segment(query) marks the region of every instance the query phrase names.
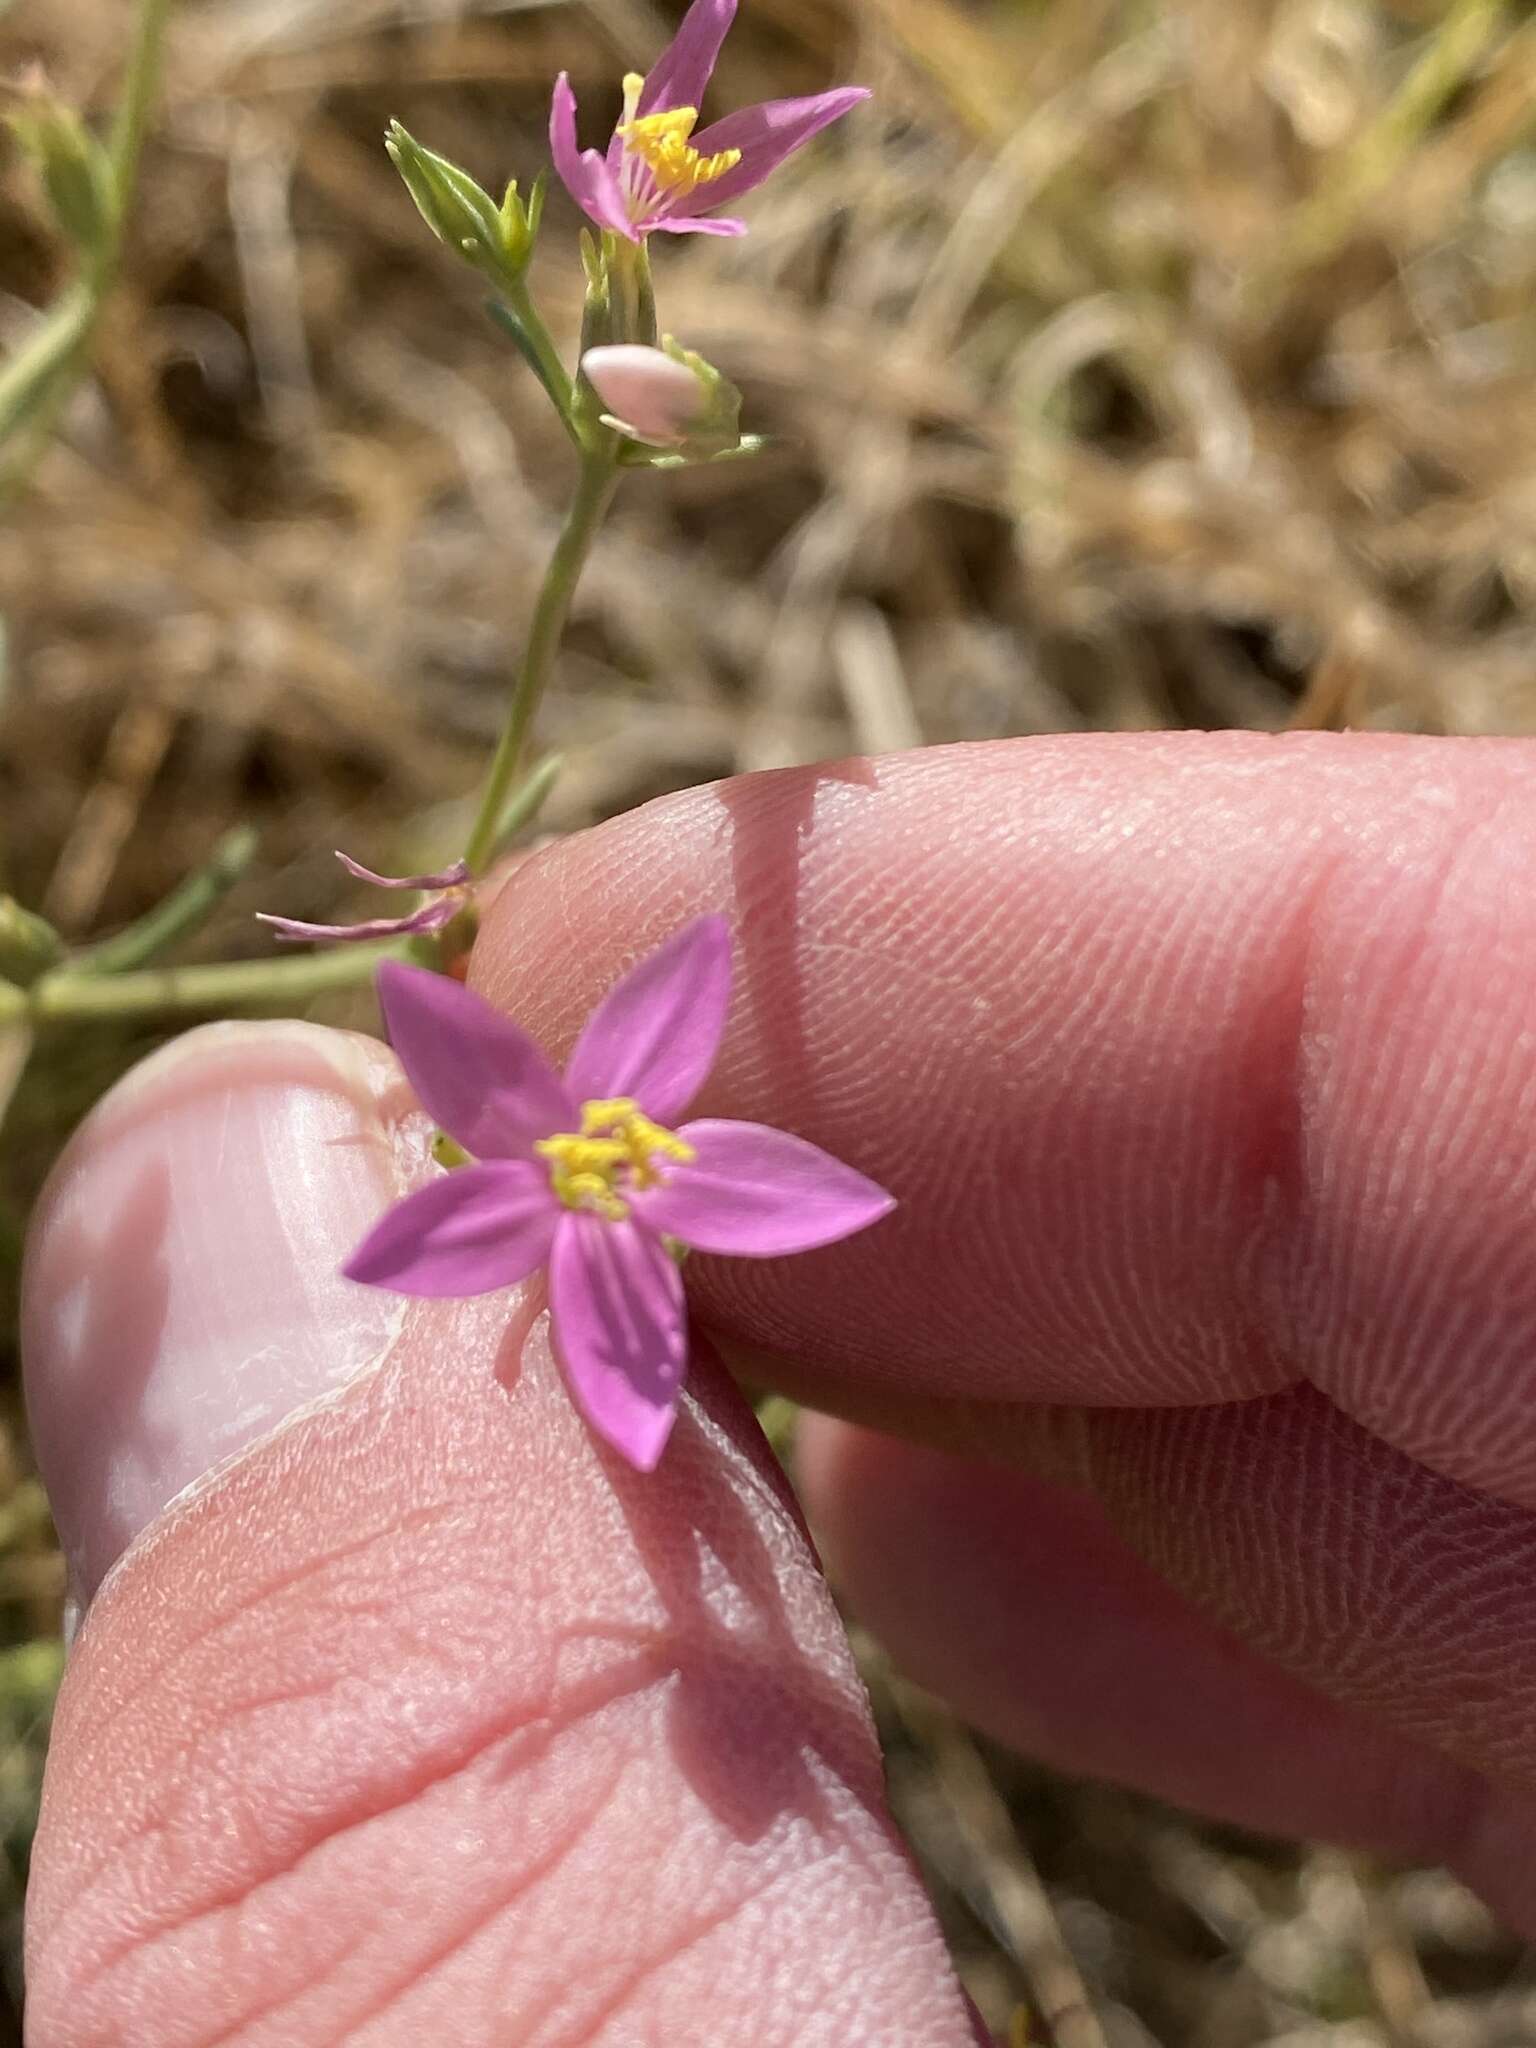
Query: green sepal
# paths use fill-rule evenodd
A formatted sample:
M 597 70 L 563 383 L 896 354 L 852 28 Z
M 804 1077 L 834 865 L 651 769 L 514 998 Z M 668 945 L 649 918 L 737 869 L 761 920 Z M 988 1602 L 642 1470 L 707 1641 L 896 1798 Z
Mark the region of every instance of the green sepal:
M 701 455 L 673 451 L 661 452 L 650 451 L 640 444 L 631 443 L 621 460 L 629 467 L 644 467 L 670 471 L 755 458 L 778 444 L 774 437 L 745 435 L 736 445 Z

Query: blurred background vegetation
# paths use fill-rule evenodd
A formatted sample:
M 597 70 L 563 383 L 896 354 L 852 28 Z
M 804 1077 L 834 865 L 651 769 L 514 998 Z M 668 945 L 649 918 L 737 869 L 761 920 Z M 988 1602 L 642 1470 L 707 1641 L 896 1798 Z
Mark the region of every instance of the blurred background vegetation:
M 588 577 L 544 737 L 570 758 L 545 824 L 562 832 L 694 780 L 848 750 L 1077 728 L 1367 726 L 1447 732 L 1536 731 L 1536 21 L 1529 6 L 1467 0 L 747 0 L 718 77 L 719 105 L 858 78 L 878 102 L 774 181 L 744 242 L 680 241 L 657 249 L 663 323 L 745 387 L 748 426 L 778 438 L 765 461 L 631 481 Z M 597 133 L 621 71 L 656 52 L 679 10 L 652 0 L 181 0 L 121 284 L 59 438 L 0 522 L 0 883 L 81 939 L 141 914 L 240 817 L 260 828 L 262 856 L 199 943 L 208 958 L 260 951 L 252 909 L 347 915 L 333 844 L 397 871 L 454 851 L 567 482 L 563 436 L 462 270 L 426 235 L 379 147 L 390 115 L 494 185 L 539 166 L 551 75 L 568 66 Z M 891 1760 L 893 1792 L 976 1998 L 997 2027 L 1026 2007 L 1029 2041 L 1069 2048 L 1511 2048 L 1536 2040 L 1536 1968 L 1452 1880 L 1258 1840 L 985 1751 L 860 1644 Z M 25 1210 L 65 1129 L 148 1037 L 122 1030 L 70 1038 L 11 1106 L 0 1173 L 0 1837 L 0 2044 L 20 2041 L 16 1934 L 56 1656 L 60 1569 L 24 1442 L 11 1330 Z M 130 0 L 0 0 L 0 78 L 40 58 L 59 92 L 104 121 L 133 26 Z M 0 352 L 20 347 L 65 270 L 37 185 L 15 153 L 0 159 Z M 567 338 L 580 306 L 572 213 L 557 194 L 535 284 Z

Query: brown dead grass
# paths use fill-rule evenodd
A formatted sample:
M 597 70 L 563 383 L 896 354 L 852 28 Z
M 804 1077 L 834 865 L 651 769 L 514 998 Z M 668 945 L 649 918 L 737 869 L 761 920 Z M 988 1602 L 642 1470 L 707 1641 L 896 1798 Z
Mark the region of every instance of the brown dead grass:
M 996 0 L 751 0 L 719 80 L 731 101 L 856 75 L 879 88 L 878 108 L 781 178 L 743 245 L 683 244 L 659 252 L 664 323 L 746 387 L 750 425 L 779 437 L 766 461 L 632 483 L 589 577 L 545 737 L 571 759 L 549 820 L 564 831 L 696 779 L 844 750 L 1071 728 L 1310 724 L 1468 732 L 1536 730 L 1535 27 L 1520 10 L 1397 0 Z M 528 379 L 404 199 L 378 145 L 391 114 L 492 182 L 538 166 L 549 77 L 567 64 L 596 123 L 622 64 L 658 47 L 670 9 L 641 0 L 186 0 L 127 272 L 89 385 L 0 540 L 0 605 L 10 644 L 0 708 L 0 879 L 80 936 L 142 911 L 238 816 L 260 824 L 265 857 L 207 937 L 219 953 L 254 949 L 251 909 L 338 910 L 332 844 L 410 865 L 448 847 L 477 774 L 565 484 L 564 448 Z M 901 1811 L 935 1880 L 958 1954 L 993 2019 L 1024 1998 L 1061 2048 L 1487 2048 L 1536 2039 L 1536 1976 L 1456 1885 L 1257 1842 L 993 1756 L 897 1686 L 866 1645 Z M 58 1568 L 15 1424 L 0 1451 L 0 1707 L 10 1715 L 0 1794 L 16 1915 L 48 1692 Z M 0 73 L 36 54 L 83 104 L 108 106 L 129 20 L 125 0 L 22 0 L 0 16 Z M 11 1273 L 26 1197 L 64 1125 L 136 1046 L 95 1037 L 67 1047 L 9 1125 L 0 1268 Z M 0 182 L 0 344 L 16 340 L 59 272 L 35 195 L 14 164 Z M 578 312 L 569 212 L 555 204 L 538 284 L 564 333 Z

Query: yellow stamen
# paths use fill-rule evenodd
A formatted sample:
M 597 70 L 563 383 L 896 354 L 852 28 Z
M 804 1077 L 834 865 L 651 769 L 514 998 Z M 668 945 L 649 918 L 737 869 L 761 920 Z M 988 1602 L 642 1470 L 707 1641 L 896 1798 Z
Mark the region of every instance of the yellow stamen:
M 613 1221 L 624 1221 L 631 1212 L 625 1194 L 657 1185 L 665 1162 L 688 1163 L 696 1156 L 692 1146 L 669 1130 L 647 1118 L 631 1098 L 593 1099 L 583 1103 L 579 1133 L 560 1133 L 536 1142 L 535 1151 L 550 1162 L 551 1186 L 558 1200 L 566 1207 L 597 1214 Z
M 617 131 L 632 153 L 646 165 L 659 189 L 673 199 L 684 199 L 702 186 L 716 181 L 741 162 L 741 150 L 724 150 L 706 158 L 689 143 L 698 119 L 698 109 L 684 107 L 625 120 Z M 628 105 L 628 83 L 626 79 L 626 112 Z

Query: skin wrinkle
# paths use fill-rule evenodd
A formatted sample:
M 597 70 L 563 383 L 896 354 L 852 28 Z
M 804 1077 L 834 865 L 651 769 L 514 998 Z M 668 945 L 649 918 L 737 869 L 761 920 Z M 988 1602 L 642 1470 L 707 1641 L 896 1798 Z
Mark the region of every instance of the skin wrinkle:
M 140 1674 L 132 1688 L 118 1695 L 113 1705 L 118 1713 L 132 1707 L 161 1684 L 171 1666 L 183 1663 L 189 1652 L 207 1647 L 227 1630 L 238 1628 L 249 1620 L 250 1611 L 299 1586 L 318 1582 L 327 1569 L 376 1548 L 381 1542 L 462 1514 L 467 1503 L 461 1500 L 436 1503 L 370 1529 L 351 1542 L 334 1547 L 325 1553 L 267 1581 L 243 1597 L 239 1605 L 215 1612 L 195 1633 L 181 1640 L 163 1661 Z M 322 1406 L 331 1406 L 350 1391 L 350 1384 L 306 1411 L 303 1418 L 291 1417 L 275 1431 L 235 1454 L 217 1473 L 221 1477 L 252 1459 L 280 1433 Z M 84 1881 L 87 1888 L 111 1858 L 106 1855 Z M 193 1488 L 172 1505 L 178 1509 L 195 1497 Z M 165 1524 L 153 1524 L 145 1536 L 151 1539 Z M 197 1493 L 206 1490 L 208 1475 L 195 1485 Z M 139 1555 L 136 1546 L 118 1564 Z M 105 1596 L 110 1580 L 105 1582 L 98 1601 Z
M 756 1899 L 736 1899 L 678 1935 L 664 1950 L 642 1965 L 638 1965 L 606 1996 L 597 2011 L 583 2015 L 572 2033 L 550 2039 L 546 2048 L 600 2048 L 602 2033 L 612 2018 L 622 2015 L 625 2004 L 640 1987 L 674 1965 L 721 1928 L 739 1917 Z M 783 1876 L 760 1888 L 757 1898 L 767 1897 Z M 528 2048 L 541 2048 L 535 2041 Z
M 345 1822 L 343 1827 L 334 1827 L 304 1848 L 298 1858 L 254 1882 L 245 1882 L 236 1893 L 214 1904 L 213 1911 L 232 1908 L 241 1916 L 266 1883 L 290 1877 L 308 1857 L 327 1846 L 331 1838 L 357 1825 L 367 1825 L 367 1821 L 394 1812 L 406 1801 L 400 1796 L 392 1796 L 387 1800 L 380 1800 L 378 1809 Z M 548 1727 L 558 1722 L 557 1737 L 567 1739 L 593 1709 L 611 1703 L 606 1700 L 595 1702 L 579 1702 L 575 1700 L 560 1700 L 539 1717 Z M 406 1798 L 415 1798 L 427 1790 L 434 1790 L 447 1774 L 434 1772 L 426 1784 L 421 1784 L 406 1794 Z M 674 1658 L 665 1668 L 657 1667 L 653 1673 L 654 1679 L 674 1679 L 678 1673 L 678 1664 Z M 156 1939 L 176 1930 L 178 1923 L 171 1923 L 156 1929 Z M 99 1974 L 106 1974 L 116 1958 L 106 1958 Z M 454 1763 L 455 1773 L 468 1765 Z M 206 1917 L 210 1910 L 206 1908 L 196 1917 Z M 249 2014 L 239 2025 L 248 2025 L 250 2018 Z M 525 1727 L 515 1732 L 521 1735 L 528 1732 Z M 504 1739 L 504 1730 L 495 1740 Z M 472 1756 L 466 1761 L 475 1761 Z M 420 1964 L 421 1969 L 429 1964 Z
M 337 1548 L 316 1561 L 303 1573 L 262 1583 L 251 1605 L 260 1608 L 273 1601 L 275 1593 L 321 1578 L 326 1568 L 340 1561 L 347 1561 L 357 1554 L 366 1554 L 385 1538 L 395 1539 L 409 1526 L 431 1526 L 446 1516 L 457 1518 L 465 1508 L 465 1501 L 449 1501 L 449 1503 L 436 1503 L 427 1509 L 421 1509 L 401 1522 L 397 1517 L 391 1526 L 369 1532 L 353 1544 Z M 221 1617 L 215 1626 L 201 1631 L 195 1640 L 206 1645 L 208 1639 L 218 1635 L 221 1627 L 240 1623 L 246 1616 L 246 1607 Z M 387 1798 L 378 1803 L 386 1811 L 392 1801 Z M 101 1864 L 111 1864 L 111 1855 L 106 1855 Z M 359 1819 L 367 1819 L 367 1812 L 363 1812 Z M 135 1692 L 143 1692 L 143 1688 L 135 1688 Z
M 417 1756 L 410 1771 L 373 1798 L 331 1811 L 314 1834 L 258 1875 L 245 1874 L 237 1886 L 201 1901 L 197 1908 L 180 1917 L 158 1921 L 150 1930 L 139 1928 L 127 1934 L 118 1948 L 97 1959 L 94 1975 L 105 1977 L 129 1951 L 137 1954 L 144 1941 L 160 1941 L 233 1908 L 242 1910 L 266 1888 L 294 1876 L 304 1864 L 341 1838 L 393 1813 L 444 1783 L 464 1775 L 501 1747 L 516 1750 L 523 1737 L 549 1728 L 558 1717 L 552 1708 L 533 1712 L 521 1721 L 510 1715 L 506 1705 L 500 1702 L 488 1728 L 477 1728 L 446 1756 Z M 560 1734 L 638 1688 L 663 1682 L 671 1673 L 639 1658 L 637 1672 L 613 1675 L 619 1680 L 590 1700 L 571 1701 L 572 1713 Z M 173 1832 L 180 1823 L 175 1816 L 161 1824 L 161 1832 Z M 298 1691 L 282 1704 L 297 1704 L 305 1695 Z
M 1522 1788 L 1536 1784 L 1536 1656 L 1528 1634 L 1523 1593 L 1536 1566 L 1536 1525 L 1522 1511 L 1471 1492 L 1388 1449 L 1313 1389 L 1299 1389 L 1259 1403 L 1093 1420 L 1096 1485 L 1134 1547 L 1188 1596 L 1282 1666 L 1443 1753 Z M 1454 1640 L 1454 1660 L 1438 1654 Z M 1356 1527 L 1335 1529 L 1341 1514 Z
M 618 1791 L 624 1773 L 622 1768 L 612 1776 L 586 1814 L 578 1817 L 574 1826 L 532 1869 L 520 1869 L 506 1891 L 472 1917 L 469 1925 L 422 1957 L 412 1957 L 410 1978 L 390 1985 L 384 1995 L 347 2021 L 347 2032 L 337 2047 L 341 2048 L 401 2001 L 430 1972 L 439 1967 L 501 1920 L 510 1906 L 539 1887 L 555 1871 L 562 1867 L 595 1829 Z
M 965 1719 L 1055 1765 L 1130 1784 L 1248 1826 L 1329 1834 L 1399 1859 L 1441 1861 L 1456 1853 L 1471 1882 L 1486 1780 L 1404 1736 L 1394 1735 L 1263 1660 L 1253 1648 L 1152 1574 L 1099 1504 L 1060 1484 L 819 1422 L 805 1432 L 809 1497 L 820 1507 L 830 1564 L 846 1595 L 915 1681 L 942 1690 Z
M 1498 1357 L 1528 1358 L 1535 1306 L 1527 1295 L 1519 1321 L 1500 1329 L 1485 1305 L 1498 1296 L 1487 1280 L 1503 1250 L 1502 1271 L 1518 1271 L 1516 1215 L 1526 1207 L 1517 1185 L 1505 1188 L 1503 1237 L 1481 1217 L 1471 1236 L 1452 1206 L 1442 1222 L 1463 1240 L 1454 1258 L 1445 1245 L 1426 1266 L 1417 1231 L 1397 1225 L 1416 1189 L 1446 1181 L 1474 1146 L 1474 1179 L 1485 1191 L 1492 1166 L 1476 1114 L 1464 1110 L 1470 1090 L 1507 1105 L 1511 1124 L 1520 1120 L 1511 1085 L 1524 1065 L 1523 1098 L 1528 1106 L 1535 1083 L 1516 1039 L 1465 1029 L 1460 1017 L 1487 1002 L 1480 979 L 1464 972 L 1463 910 L 1484 893 L 1488 870 L 1520 824 L 1498 798 L 1414 875 L 1411 923 L 1398 888 L 1386 888 L 1356 943 L 1386 1027 L 1368 1036 L 1359 1018 L 1342 1020 L 1345 1048 L 1332 1073 L 1313 1078 L 1313 1115 L 1326 1117 L 1330 1100 L 1365 1086 L 1366 1150 L 1351 1185 L 1326 1168 L 1318 1189 L 1327 1221 L 1299 1246 L 1293 1269 L 1318 1275 L 1296 1289 L 1300 1341 L 1313 1362 L 1310 1375 L 1353 1415 L 1453 1478 L 1497 1478 L 1515 1496 L 1531 1499 L 1532 1438 L 1529 1424 L 1510 1433 L 1511 1407 L 1523 1406 L 1518 1371 L 1499 1370 Z M 1457 1294 L 1464 1320 L 1478 1303 L 1485 1359 L 1471 1379 L 1455 1327 Z M 1436 1039 L 1423 1062 L 1414 1026 L 1427 1013 L 1439 1017 Z M 1406 1099 L 1436 1105 L 1425 1119 L 1401 1112 Z M 1416 992 L 1406 1013 L 1390 997 L 1404 987 Z M 1388 1101 L 1396 1115 L 1369 1114 L 1371 1105 Z M 1392 1361 L 1391 1379 L 1382 1381 L 1380 1360 Z
M 496 1921 L 520 1895 L 535 1888 L 550 1871 L 559 1868 L 599 1820 L 616 1786 L 611 1782 L 586 1815 L 577 1817 L 571 1828 L 531 1870 L 521 1867 L 503 1897 L 490 1901 L 471 1918 L 470 1924 L 425 1959 L 412 1958 L 412 1978 L 404 1984 L 392 1983 L 381 1997 L 346 2021 L 347 2033 L 338 2040 L 338 2048 L 392 2007 L 402 1990 L 409 1990 L 422 1972 L 438 1965 Z M 246 2034 L 250 2027 L 308 1998 L 351 1960 L 367 1940 L 365 1936 L 347 1946 L 324 1979 L 308 1979 L 296 1997 L 285 1993 L 261 2009 L 244 2014 L 214 2037 L 191 2044 L 187 2048 L 224 2048 Z

